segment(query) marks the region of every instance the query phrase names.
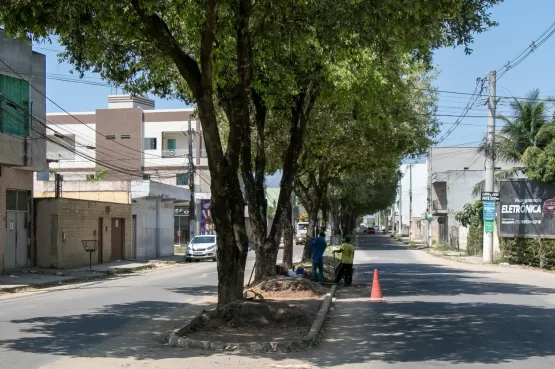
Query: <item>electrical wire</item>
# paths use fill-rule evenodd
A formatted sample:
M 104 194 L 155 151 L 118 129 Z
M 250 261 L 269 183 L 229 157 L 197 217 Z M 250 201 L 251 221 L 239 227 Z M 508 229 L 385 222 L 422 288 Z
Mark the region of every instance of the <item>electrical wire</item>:
M 80 120 L 51 99 L 45 94 L 30 83 L 29 82 L 29 86 L 43 96 L 49 101 L 78 122 L 84 125 L 95 132 L 102 137 L 107 137 L 104 135 Z M 10 71 L 18 76 L 19 78 L 24 79 L 21 75 L 14 70 L 10 65 L 0 58 L 0 62 L 10 69 Z M 130 150 L 145 154 L 146 155 L 152 155 L 125 145 L 117 141 L 112 141 L 115 143 Z
M 555 34 L 555 22 L 553 22 L 547 29 L 526 48 L 519 54 L 509 61 L 508 60 L 507 64 L 497 70 L 498 73 L 501 72 L 499 76 L 497 76 L 497 80 L 500 80 L 507 72 L 516 67 L 521 63 L 532 53 L 538 48 L 540 47 Z

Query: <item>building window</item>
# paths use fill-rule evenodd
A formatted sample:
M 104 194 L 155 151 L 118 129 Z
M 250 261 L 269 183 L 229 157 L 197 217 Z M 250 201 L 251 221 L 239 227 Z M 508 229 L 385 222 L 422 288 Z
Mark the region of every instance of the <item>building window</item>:
M 94 181 L 95 179 L 95 174 L 87 174 L 86 176 L 86 180 L 89 181 Z
M 106 140 L 115 140 L 116 136 L 114 135 L 107 135 L 105 136 Z
M 144 141 L 144 149 L 147 150 L 156 150 L 157 146 L 157 139 L 155 138 L 145 138 Z
M 143 174 L 143 180 L 149 180 L 151 179 L 151 175 L 149 174 Z
M 130 139 L 130 135 L 122 135 L 121 134 L 120 139 Z
M 188 175 L 185 173 L 181 173 L 176 175 L 176 185 L 181 186 L 187 186 L 188 184 Z
M 29 96 L 29 83 L 25 80 L 0 74 L 0 131 L 9 134 L 20 136 L 29 136 L 30 127 Z
M 50 179 L 50 175 L 49 171 L 44 171 L 40 172 L 36 172 L 36 175 L 37 181 L 49 181 Z

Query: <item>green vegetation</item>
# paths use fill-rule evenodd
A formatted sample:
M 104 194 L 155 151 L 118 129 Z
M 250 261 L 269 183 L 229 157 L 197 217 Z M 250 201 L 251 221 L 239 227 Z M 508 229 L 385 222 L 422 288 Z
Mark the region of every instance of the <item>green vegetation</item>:
M 455 213 L 455 218 L 462 226 L 470 228 L 469 229 L 467 244 L 467 251 L 468 255 L 481 255 L 483 251 L 483 222 L 482 218 L 483 206 L 481 201 L 476 201 L 473 203 L 468 203 L 463 206 L 463 210 Z
M 541 99 L 539 90 L 532 90 L 525 99 L 521 100 L 514 98 L 510 105 L 512 112 L 512 117 L 501 115 L 497 117 L 505 123 L 500 133 L 495 135 L 495 145 L 493 149 L 497 158 L 514 164 L 514 167 L 496 173 L 495 180 L 501 180 L 515 177 L 519 174 L 524 174 L 529 178 L 540 182 L 555 183 L 555 121 L 547 116 L 547 103 Z M 484 186 L 484 180 L 475 186 L 473 192 L 473 196 L 479 196 Z M 480 152 L 488 152 L 487 144 L 483 143 L 480 148 Z
M 248 244 L 244 212 L 246 199 L 257 251 L 256 280 L 274 275 L 277 243 L 282 232 L 282 221 L 297 177 L 305 175 L 301 156 L 305 140 L 311 132 L 311 123 L 316 125 L 314 136 L 320 135 L 319 116 L 333 114 L 339 127 L 344 122 L 357 129 L 352 141 L 338 141 L 342 150 L 357 150 L 359 131 L 387 143 L 387 150 L 377 145 L 367 148 L 387 158 L 362 173 L 353 169 L 338 176 L 328 201 L 340 205 L 348 228 L 357 214 L 385 207 L 393 195 L 397 173 L 395 167 L 402 155 L 413 155 L 425 148 L 435 131 L 434 123 L 428 119 L 434 103 L 416 92 L 417 84 L 431 68 L 433 51 L 439 47 L 464 45 L 466 52 L 475 35 L 496 24 L 490 19 L 489 9 L 502 0 L 445 0 L 437 2 L 393 0 L 379 2 L 367 0 L 346 2 L 326 0 L 311 2 L 292 0 L 261 2 L 246 0 L 208 0 L 204 1 L 146 0 L 115 1 L 91 0 L 80 2 L 63 0 L 35 1 L 6 0 L 0 8 L 0 22 L 8 34 L 41 42 L 55 34 L 65 51 L 59 55 L 61 60 L 71 63 L 81 76 L 88 71 L 96 71 L 106 80 L 134 94 L 149 92 L 161 97 L 178 99 L 186 103 L 195 103 L 202 128 L 211 174 L 212 212 L 218 237 L 218 302 L 224 304 L 243 298 L 243 283 Z M 272 228 L 267 232 L 264 176 L 271 168 L 282 168 L 280 195 Z M 422 112 L 423 118 L 418 120 L 414 112 Z M 348 93 L 344 102 L 339 98 L 343 92 Z

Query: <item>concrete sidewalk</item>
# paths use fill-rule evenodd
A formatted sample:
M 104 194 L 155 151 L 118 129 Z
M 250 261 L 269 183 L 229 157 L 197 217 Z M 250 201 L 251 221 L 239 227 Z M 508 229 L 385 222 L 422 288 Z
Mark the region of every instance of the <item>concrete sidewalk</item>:
M 17 292 L 21 290 L 32 288 L 42 288 L 102 278 L 112 275 L 138 272 L 143 270 L 156 268 L 165 265 L 173 264 L 182 261 L 182 257 L 175 256 L 161 258 L 145 261 L 130 260 L 128 261 L 118 261 L 107 263 L 93 265 L 90 271 L 88 267 L 83 267 L 63 270 L 44 268 L 32 268 L 32 267 L 6 271 L 0 278 L 0 293 L 5 292 Z

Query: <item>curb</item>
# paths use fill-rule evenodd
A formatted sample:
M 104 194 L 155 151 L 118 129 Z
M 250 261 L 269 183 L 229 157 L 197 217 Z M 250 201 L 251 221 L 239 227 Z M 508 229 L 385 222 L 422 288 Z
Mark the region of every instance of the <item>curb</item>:
M 74 277 L 63 280 L 35 284 L 15 287 L 0 288 L 0 295 L 5 294 L 23 292 L 38 290 L 53 287 L 57 287 L 63 285 L 67 285 L 83 283 L 90 281 L 110 278 L 108 277 L 123 274 L 129 274 L 145 270 L 157 268 L 155 264 L 149 264 L 141 266 L 125 268 L 127 267 L 119 267 L 103 272 L 98 272 L 97 275 L 85 277 Z
M 319 311 L 307 335 L 301 339 L 285 342 L 256 342 L 228 343 L 216 341 L 206 341 L 189 339 L 181 336 L 187 333 L 193 325 L 198 322 L 206 311 L 202 310 L 191 320 L 183 326 L 174 330 L 169 334 L 168 341 L 168 346 L 172 347 L 189 348 L 218 351 L 230 351 L 265 352 L 272 351 L 270 352 L 293 351 L 308 348 L 314 344 L 319 333 L 326 318 L 337 288 L 335 283 L 329 292 L 325 296 Z
M 30 285 L 16 287 L 12 287 L 4 288 L 0 289 L 0 294 L 24 292 L 43 289 L 51 287 L 55 287 L 63 285 L 67 285 L 90 281 L 95 280 L 108 278 L 109 274 L 103 273 L 96 276 L 84 277 L 79 277 L 69 278 L 62 281 L 48 282 Z
M 126 274 L 132 273 L 149 269 L 153 269 L 157 266 L 153 263 L 143 265 L 134 267 L 114 267 L 113 269 L 109 269 L 105 272 L 107 275 Z

